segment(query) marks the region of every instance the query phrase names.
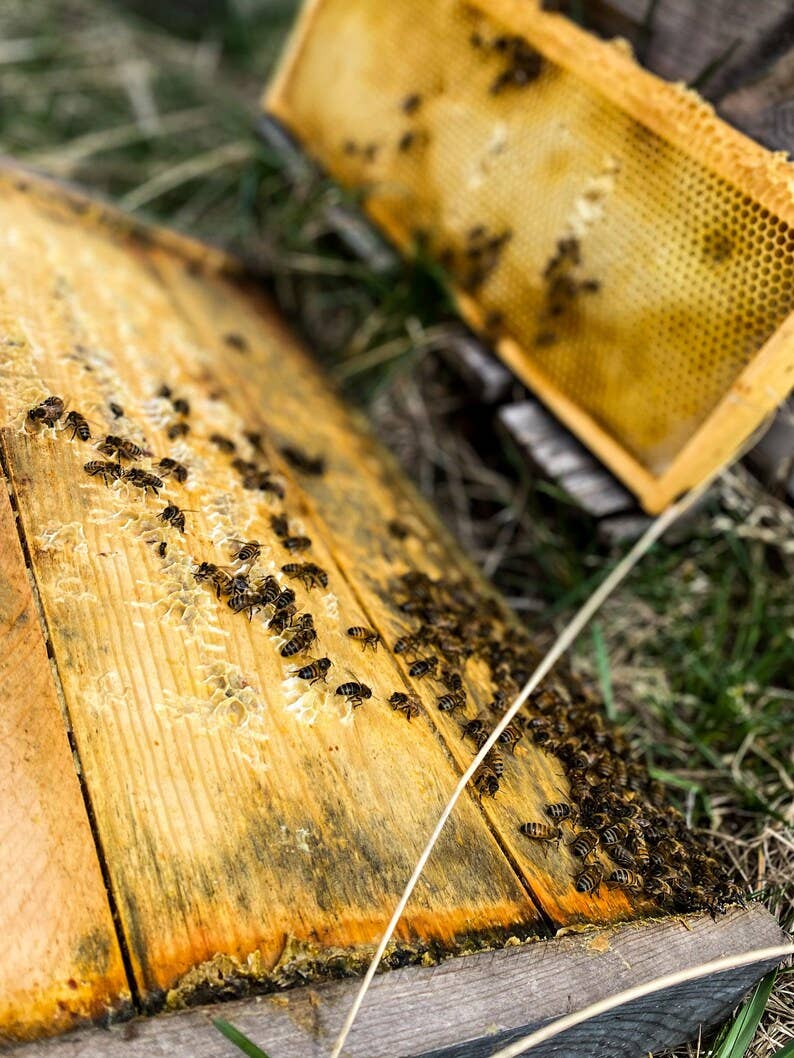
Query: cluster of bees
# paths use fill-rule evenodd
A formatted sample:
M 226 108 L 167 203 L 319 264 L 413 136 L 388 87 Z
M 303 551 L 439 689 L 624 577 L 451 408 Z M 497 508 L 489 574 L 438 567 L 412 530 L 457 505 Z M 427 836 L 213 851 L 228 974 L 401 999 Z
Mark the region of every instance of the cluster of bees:
M 534 81 L 541 75 L 544 61 L 543 57 L 522 38 L 517 36 L 499 35 L 488 41 L 479 31 L 473 31 L 469 38 L 469 42 L 473 48 L 486 50 L 501 57 L 504 66 L 492 82 L 489 89 L 491 94 L 497 95 L 510 88 L 522 88 Z
M 582 863 L 574 878 L 577 891 L 597 895 L 603 882 L 649 897 L 666 909 L 685 913 L 707 908 L 714 915 L 743 897 L 720 863 L 689 832 L 679 812 L 664 804 L 663 787 L 649 780 L 641 764 L 631 760 L 627 744 L 618 731 L 607 726 L 596 703 L 580 690 L 567 697 L 551 687 L 538 689 L 486 757 L 472 781 L 480 795 L 495 797 L 506 778 L 507 762 L 523 739 L 557 758 L 568 780 L 569 798 L 544 805 L 543 818 L 526 821 L 519 827 L 522 838 L 545 847 L 563 842 Z M 526 633 L 507 625 L 498 600 L 477 590 L 468 579 L 434 579 L 420 570 L 409 570 L 388 587 L 388 598 L 408 627 L 391 648 L 406 663 L 409 678 L 438 684 L 437 709 L 458 719 L 463 737 L 478 751 L 487 740 L 495 722 L 529 677 L 538 657 Z M 285 638 L 278 651 L 284 660 L 299 663 L 288 673 L 310 685 L 326 682 L 333 663 L 329 657 L 306 657 L 318 643 L 313 614 L 300 610 L 295 589 L 255 569 L 264 545 L 257 540 L 233 541 L 232 566 L 199 561 L 193 574 L 235 613 L 252 615 L 265 611 L 268 631 Z M 166 478 L 181 484 L 188 478 L 188 467 L 168 457 L 152 463 L 151 471 L 132 465 L 153 455 L 141 445 L 116 435 L 106 435 L 96 446 L 105 459 L 86 462 L 84 472 L 109 484 L 120 479 L 157 496 Z M 288 559 L 279 570 L 307 592 L 328 587 L 328 572 L 303 556 L 312 546 L 311 538 L 293 530 L 284 511 L 270 515 L 270 529 Z M 268 492 L 284 500 L 284 483 L 267 467 L 261 434 L 245 434 L 256 459 L 239 459 L 235 442 L 215 433 L 208 439 L 228 457 L 244 488 Z M 30 424 L 66 430 L 85 444 L 93 440 L 89 421 L 77 411 L 67 412 L 63 399 L 51 395 L 27 412 Z M 464 682 L 468 662 L 485 663 L 495 690 L 492 702 L 472 715 Z M 303 474 L 323 474 L 324 462 L 291 445 L 281 451 L 285 459 Z M 338 685 L 334 691 L 355 709 L 374 696 L 370 687 L 354 678 Z M 418 694 L 398 689 L 387 702 L 410 721 L 422 712 Z M 352 624 L 345 634 L 366 649 L 376 651 L 383 641 L 376 629 Z M 157 517 L 167 526 L 185 533 L 185 511 L 170 501 Z M 188 403 L 168 393 L 179 422 L 189 417 Z M 396 520 L 386 528 L 397 539 L 404 539 L 411 530 Z M 117 404 L 111 411 L 115 418 L 125 414 Z M 158 552 L 166 554 L 166 541 L 159 542 Z
M 546 264 L 542 275 L 545 286 L 543 316 L 544 325 L 535 336 L 535 344 L 540 346 L 553 345 L 557 338 L 552 322 L 570 312 L 582 294 L 587 295 L 597 293 L 600 289 L 600 281 L 590 278 L 581 278 L 576 274 L 581 265 L 581 246 L 579 241 L 574 235 L 558 240 L 555 252 Z
M 666 910 L 688 912 L 705 909 L 716 915 L 730 903 L 742 902 L 742 893 L 710 850 L 690 833 L 681 814 L 664 803 L 664 787 L 649 780 L 643 765 L 631 759 L 628 744 L 618 731 L 605 723 L 597 703 L 578 688 L 569 700 L 553 688 L 539 688 L 504 732 L 475 775 L 473 782 L 480 795 L 496 796 L 505 777 L 506 750 L 512 755 L 522 738 L 557 758 L 569 782 L 569 798 L 544 805 L 542 818 L 521 823 L 521 836 L 544 847 L 565 841 L 572 855 L 582 861 L 574 879 L 577 891 L 597 895 L 602 884 L 619 887 L 653 899 Z M 485 744 L 496 721 L 529 678 L 538 658 L 527 634 L 506 625 L 501 607 L 495 599 L 480 592 L 467 580 L 434 579 L 412 570 L 391 586 L 390 595 L 400 614 L 414 626 L 394 644 L 395 653 L 408 654 L 412 675 L 430 675 L 441 683 L 443 691 L 437 698 L 438 709 L 458 717 L 463 735 L 477 751 Z M 486 709 L 471 716 L 462 682 L 469 659 L 485 662 L 497 691 Z
M 476 292 L 489 278 L 499 265 L 503 250 L 512 237 L 512 229 L 506 228 L 499 232 L 492 232 L 485 224 L 477 224 L 467 231 L 463 247 L 459 251 L 447 246 L 439 254 L 440 263 L 450 272 L 455 275 L 462 289 L 470 293 Z

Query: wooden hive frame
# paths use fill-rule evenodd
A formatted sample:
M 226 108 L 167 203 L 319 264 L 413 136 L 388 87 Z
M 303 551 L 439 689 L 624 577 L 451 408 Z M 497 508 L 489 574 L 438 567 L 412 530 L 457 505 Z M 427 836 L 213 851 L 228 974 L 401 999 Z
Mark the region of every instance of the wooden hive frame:
M 322 982 L 360 969 L 381 932 L 410 868 L 471 750 L 455 717 L 437 710 L 435 686 L 409 679 L 407 665 L 385 648 L 365 653 L 339 629 L 357 623 L 375 627 L 389 644 L 406 628 L 392 597 L 394 577 L 406 571 L 474 579 L 486 606 L 487 589 L 360 423 L 339 402 L 261 291 L 232 258 L 166 232 L 142 227 L 113 211 L 6 164 L 0 173 L 2 354 L 0 358 L 0 444 L 8 491 L 0 496 L 0 690 L 2 817 L 0 920 L 0 1040 L 18 1043 L 18 1055 L 216 1054 L 220 1044 L 203 1010 L 35 1040 L 101 1017 L 106 1021 L 254 994 L 221 1011 L 263 1039 L 274 1056 L 323 1054 L 356 982 Z M 558 760 L 525 741 L 507 762 L 498 797 L 462 801 L 407 912 L 388 962 L 398 968 L 380 978 L 348 1052 L 361 1058 L 392 1053 L 395 1031 L 406 1055 L 486 1052 L 500 1039 L 659 973 L 779 943 L 780 928 L 763 908 L 732 908 L 725 917 L 662 915 L 650 900 L 616 887 L 586 896 L 572 884 L 580 867 L 565 844 L 544 848 L 520 838 L 516 825 L 566 794 L 567 780 Z M 290 560 L 268 522 L 283 504 L 277 493 L 243 488 L 214 435 L 235 441 L 239 457 L 255 463 L 262 444 L 294 529 L 311 537 L 313 558 L 329 573 L 328 591 L 297 591 L 339 673 L 327 692 L 299 685 L 259 615 L 248 621 L 192 578 L 199 561 L 227 561 L 232 539 L 257 537 L 263 572 Z M 646 1001 L 631 1029 L 630 1046 L 672 1043 L 720 1016 L 771 963 L 768 959 Z M 155 491 L 85 473 L 103 434 L 122 436 L 153 454 L 127 463 L 153 472 L 161 456 L 188 467 L 185 483 L 168 476 Z M 466 667 L 467 715 L 486 710 L 495 689 L 480 662 Z M 326 475 L 302 473 L 282 453 L 290 444 L 326 455 Z M 375 697 L 353 711 L 332 689 L 349 678 L 368 682 Z M 28 411 L 54 393 L 67 403 L 55 429 L 29 420 Z M 415 690 L 423 711 L 409 723 L 384 700 L 398 687 Z M 533 657 L 518 624 L 494 601 L 490 620 Z M 580 693 L 569 678 L 549 681 L 561 710 Z M 83 413 L 93 437 L 85 441 L 64 424 L 67 410 Z M 186 509 L 185 532 L 159 517 L 168 501 Z M 598 1028 L 604 1039 L 620 1038 L 619 1018 Z M 405 535 L 385 529 L 394 518 L 405 524 Z M 461 1023 L 440 1014 L 460 1005 Z
M 638 321 L 643 305 L 620 298 L 654 253 L 646 238 L 652 232 L 677 262 L 690 254 L 687 276 L 700 279 L 707 265 L 692 261 L 693 231 L 665 225 L 664 195 L 678 195 L 675 159 L 697 167 L 697 180 L 714 180 L 726 203 L 731 195 L 790 234 L 794 224 L 793 165 L 727 125 L 695 93 L 641 70 L 623 42 L 601 42 L 560 15 L 542 12 L 535 0 L 448 0 L 419 15 L 409 2 L 391 5 L 389 19 L 367 19 L 366 4 L 352 0 L 313 0 L 306 4 L 280 68 L 265 95 L 265 107 L 343 184 L 363 193 L 365 211 L 402 250 L 412 249 L 420 226 L 436 253 L 466 254 L 465 233 L 473 218 L 459 200 L 471 198 L 488 230 L 513 232 L 496 265 L 472 292 L 453 263 L 450 282 L 462 315 L 475 329 L 489 337 L 504 360 L 654 514 L 721 465 L 787 396 L 794 382 L 794 321 L 789 257 L 782 277 L 785 303 L 758 332 L 753 352 L 740 354 L 729 370 L 720 366 L 720 340 L 702 352 L 697 342 L 710 314 L 728 319 L 742 282 L 720 273 L 721 257 L 693 301 L 684 342 L 671 351 Z M 543 321 L 545 271 L 554 249 L 551 214 L 562 238 L 565 231 L 549 186 L 541 186 L 538 208 L 527 217 L 525 186 L 515 176 L 534 161 L 533 92 L 551 93 L 551 81 L 529 77 L 520 92 L 500 94 L 488 103 L 487 120 L 473 108 L 482 87 L 451 41 L 463 35 L 474 11 L 498 32 L 521 39 L 574 88 L 573 99 L 586 98 L 592 124 L 606 117 L 630 145 L 653 139 L 654 163 L 662 173 L 656 191 L 635 182 L 623 219 L 651 215 L 638 226 L 645 256 L 633 259 L 628 274 L 602 285 L 597 297 L 579 298 L 555 337 Z M 604 193 L 604 211 L 581 238 L 580 247 L 611 268 L 607 243 L 622 231 L 608 220 L 612 191 L 595 185 L 618 180 L 611 171 L 592 178 L 576 185 L 581 196 Z M 397 104 L 417 81 L 430 100 L 418 114 L 412 149 L 403 151 L 406 117 Z M 759 251 L 753 274 L 761 286 L 748 300 L 748 314 L 775 298 Z M 542 323 L 534 339 L 512 302 L 520 295 Z M 465 116 L 478 136 L 462 150 L 450 129 Z M 706 397 L 701 365 L 709 356 L 720 379 Z M 680 207 L 685 225 L 702 200 L 683 189 Z M 646 441 L 657 405 L 679 404 Z M 554 143 L 544 141 L 536 169 L 553 170 Z M 553 105 L 561 126 L 580 117 L 562 101 Z M 680 356 L 683 393 L 669 389 L 678 382 L 669 364 Z M 632 416 L 632 404 L 641 389 L 648 395 L 648 406 Z M 696 412 L 689 410 L 688 399 L 700 386 L 705 392 Z M 574 189 L 566 184 L 560 195 L 575 212 Z M 736 240 L 735 259 L 756 253 Z M 628 168 L 633 145 L 615 163 Z M 460 69 L 446 82 L 445 71 L 460 59 Z M 487 145 L 500 131 L 504 141 L 490 152 Z M 477 186 L 465 183 L 469 170 L 477 175 Z M 654 313 L 662 320 L 666 293 Z M 652 275 L 666 280 L 665 263 Z M 686 362 L 688 341 L 697 347 Z M 355 146 L 370 143 L 371 155 Z

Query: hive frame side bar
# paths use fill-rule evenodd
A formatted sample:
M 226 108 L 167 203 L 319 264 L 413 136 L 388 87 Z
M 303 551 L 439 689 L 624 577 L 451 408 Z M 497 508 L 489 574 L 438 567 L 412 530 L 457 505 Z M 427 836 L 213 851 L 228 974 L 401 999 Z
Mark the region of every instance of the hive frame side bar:
M 647 983 L 667 973 L 704 964 L 727 954 L 743 955 L 785 941 L 779 925 L 763 907 L 746 909 L 735 909 L 715 921 L 706 915 L 653 921 L 568 935 L 557 939 L 456 958 L 431 968 L 411 967 L 379 975 L 345 1050 L 349 1058 L 484 1058 L 502 1045 L 552 1020 L 613 995 L 632 985 Z M 141 1020 L 106 1031 L 84 1030 L 52 1041 L 21 1046 L 13 1051 L 13 1058 L 154 1058 L 161 1056 L 216 1058 L 223 1046 L 210 1020 L 220 1015 L 279 1058 L 325 1058 L 359 981 L 350 980 Z M 611 1046 L 622 1041 L 627 1055 L 692 1038 L 700 1023 L 713 1023 L 725 1014 L 773 963 L 753 963 L 741 969 L 658 994 L 638 1006 L 635 1019 L 626 1020 L 625 1007 L 589 1026 L 586 1040 L 565 1037 L 561 1053 L 599 1058 L 598 1039 Z

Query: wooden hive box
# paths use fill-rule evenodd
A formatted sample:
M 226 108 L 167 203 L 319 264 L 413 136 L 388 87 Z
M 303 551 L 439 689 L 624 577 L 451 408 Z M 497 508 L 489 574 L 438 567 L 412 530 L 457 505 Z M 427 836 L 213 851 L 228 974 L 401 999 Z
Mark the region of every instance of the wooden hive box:
M 265 1043 L 273 1058 L 326 1054 L 361 970 L 473 745 L 461 725 L 489 712 L 496 691 L 511 689 L 537 657 L 524 632 L 471 568 L 356 417 L 341 404 L 264 294 L 233 259 L 167 232 L 143 228 L 117 213 L 6 164 L 0 173 L 0 448 L 7 489 L 0 494 L 0 872 L 0 1038 L 20 1055 L 217 1055 L 223 1048 L 201 1004 L 233 1000 L 223 1013 Z M 517 1032 L 669 970 L 776 944 L 781 930 L 764 909 L 732 907 L 713 918 L 698 906 L 721 903 L 720 871 L 668 811 L 572 679 L 550 679 L 524 718 L 515 754 L 505 753 L 497 797 L 470 795 L 458 807 L 409 907 L 346 1053 L 363 1058 L 399 1054 L 482 1054 Z M 674 833 L 683 851 L 670 853 L 679 879 L 687 861 L 702 873 L 661 898 L 616 885 L 580 893 L 568 821 L 558 842 L 532 842 L 517 831 L 521 821 L 545 821 L 544 804 L 588 798 L 574 746 L 600 762 L 592 796 L 653 828 L 652 849 Z M 721 1015 L 768 966 L 767 961 L 653 998 L 630 1020 L 602 1022 L 596 1033 L 632 1052 L 679 1040 Z M 281 656 L 296 631 L 273 631 L 274 604 L 233 612 L 227 582 L 195 578 L 204 562 L 295 592 L 296 618 L 311 612 L 318 640 L 305 655 Z M 430 608 L 443 637 L 423 650 L 464 671 L 466 705 L 444 713 L 439 678 L 410 675 L 416 655 L 390 649 Z M 579 741 L 560 757 L 540 747 L 553 722 Z M 327 682 L 309 683 L 294 671 L 320 656 L 333 660 Z M 282 567 L 309 561 L 324 572 L 317 584 L 290 578 Z M 411 720 L 388 704 L 393 693 L 416 694 L 420 710 Z M 376 630 L 382 642 L 370 651 L 344 633 L 356 624 Z M 359 706 L 334 690 L 354 680 L 373 692 Z M 607 875 L 615 867 L 604 842 L 590 859 Z M 251 561 L 234 560 L 242 541 L 258 541 Z
M 446 267 L 457 304 L 468 323 L 491 341 L 503 360 L 654 514 L 724 463 L 794 386 L 794 165 L 728 126 L 692 91 L 663 81 L 637 66 L 625 41 L 601 42 L 561 15 L 542 11 L 538 0 L 396 0 L 378 13 L 368 0 L 309 0 L 304 8 L 281 66 L 265 97 L 265 106 L 334 177 L 361 198 L 368 215 L 407 253 L 420 244 Z

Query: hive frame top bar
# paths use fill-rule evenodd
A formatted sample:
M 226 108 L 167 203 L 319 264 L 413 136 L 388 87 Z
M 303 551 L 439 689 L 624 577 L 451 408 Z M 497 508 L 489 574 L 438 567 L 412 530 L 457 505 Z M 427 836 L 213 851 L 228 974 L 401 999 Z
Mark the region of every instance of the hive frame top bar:
M 719 119 L 711 107 L 685 86 L 670 84 L 638 67 L 624 41 L 602 42 L 559 15 L 541 12 L 531 0 L 474 0 L 468 7 L 497 21 L 505 31 L 520 36 L 547 59 L 575 77 L 635 121 L 780 220 L 794 227 L 794 168 L 783 155 L 770 152 Z M 661 469 L 647 464 L 539 366 L 523 343 L 507 332 L 493 342 L 502 358 L 636 495 L 646 510 L 655 514 L 729 458 L 786 396 L 794 383 L 794 313 L 779 322 L 704 417 Z M 300 80 L 316 20 L 334 0 L 308 0 L 280 68 L 265 97 L 265 107 L 300 139 L 306 148 L 339 177 L 337 161 L 302 125 L 300 110 L 294 106 L 293 88 Z M 411 236 L 390 203 L 374 194 L 364 202 L 369 214 L 403 250 L 410 249 Z M 453 290 L 462 315 L 478 331 L 487 331 L 487 314 L 480 299 L 453 282 Z M 342 182 L 352 183 L 348 174 L 341 173 Z

